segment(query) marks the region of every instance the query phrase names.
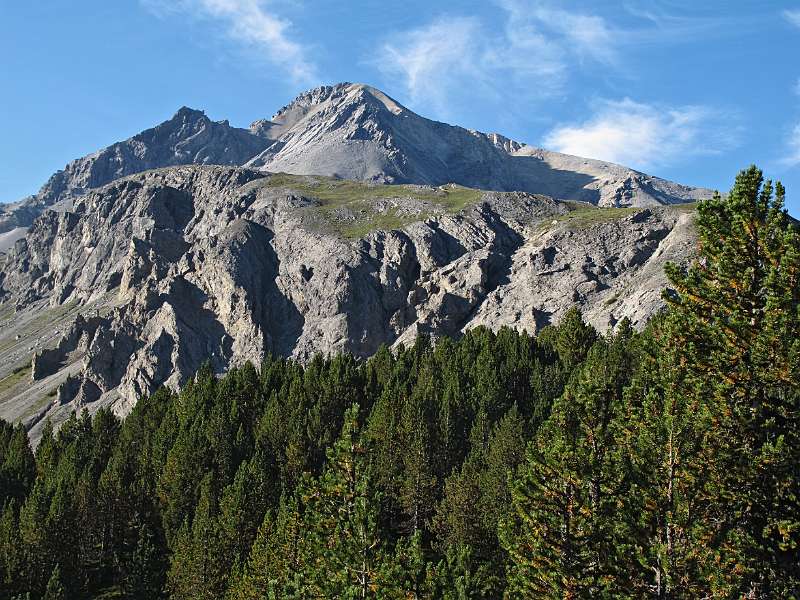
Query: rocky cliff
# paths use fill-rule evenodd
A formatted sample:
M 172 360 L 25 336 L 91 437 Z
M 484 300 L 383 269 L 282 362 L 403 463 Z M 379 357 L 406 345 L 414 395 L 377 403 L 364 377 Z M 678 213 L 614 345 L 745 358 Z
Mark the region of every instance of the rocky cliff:
M 521 192 L 480 191 L 456 186 L 381 185 L 307 176 L 271 175 L 251 168 L 183 166 L 130 175 L 79 197 L 71 210 L 47 210 L 33 222 L 25 238 L 14 243 L 0 272 L 0 357 L 0 416 L 29 422 L 35 435 L 45 415 L 57 420 L 76 408 L 110 406 L 125 414 L 140 396 L 163 384 L 174 386 L 184 381 L 206 360 L 218 371 L 247 360 L 258 362 L 269 352 L 304 359 L 316 353 L 348 352 L 367 357 L 382 344 L 410 343 L 420 333 L 452 336 L 477 325 L 518 327 L 533 332 L 560 318 L 574 303 L 581 306 L 590 321 L 604 330 L 626 316 L 639 326 L 659 307 L 665 260 L 685 260 L 692 252 L 691 207 L 603 208 Z
M 117 143 L 85 157 L 74 160 L 50 177 L 37 194 L 12 205 L 0 206 L 0 235 L 19 227 L 27 228 L 46 207 L 71 207 L 73 201 L 88 191 L 130 174 L 161 167 L 189 164 L 238 165 L 247 161 L 272 143 L 249 130 L 231 127 L 227 121 L 213 122 L 201 111 L 181 107 L 172 118 L 127 140 Z
M 378 90 L 362 85 L 342 84 L 306 92 L 271 118 L 241 130 L 185 107 L 161 125 L 72 163 L 52 177 L 37 195 L 4 209 L 0 220 L 0 384 L 0 417 L 27 423 L 35 437 L 46 416 L 57 421 L 79 407 L 113 406 L 122 415 L 159 385 L 179 386 L 206 360 L 219 372 L 245 361 L 260 362 L 267 352 L 303 360 L 315 353 L 347 352 L 367 357 L 381 345 L 411 343 L 418 334 L 456 335 L 473 326 L 524 328 L 532 333 L 557 320 L 575 303 L 601 331 L 627 316 L 639 327 L 660 307 L 666 260 L 685 261 L 693 252 L 692 205 L 681 203 L 710 195 L 710 191 L 678 185 L 612 164 L 547 152 L 505 138 L 434 122 L 414 114 Z

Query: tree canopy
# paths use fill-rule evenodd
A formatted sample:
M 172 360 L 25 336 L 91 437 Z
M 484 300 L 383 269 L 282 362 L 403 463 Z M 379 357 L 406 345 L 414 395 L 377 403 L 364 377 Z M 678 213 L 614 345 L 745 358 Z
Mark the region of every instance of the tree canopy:
M 107 410 L 73 415 L 56 429 L 49 425 L 34 453 L 23 427 L 0 422 L 0 598 L 231 598 L 444 598 L 800 598 L 800 234 L 783 208 L 784 192 L 753 167 L 740 173 L 731 192 L 700 203 L 695 219 L 699 252 L 692 263 L 667 267 L 666 309 L 639 333 L 624 319 L 610 332 L 594 331 L 577 308 L 535 337 L 512 329 L 473 329 L 456 340 L 419 337 L 411 347 L 383 348 L 365 362 L 348 356 L 316 357 L 304 364 L 270 355 L 259 368 L 246 364 L 218 377 L 204 367 L 177 392 L 163 389 L 141 400 L 123 421 Z

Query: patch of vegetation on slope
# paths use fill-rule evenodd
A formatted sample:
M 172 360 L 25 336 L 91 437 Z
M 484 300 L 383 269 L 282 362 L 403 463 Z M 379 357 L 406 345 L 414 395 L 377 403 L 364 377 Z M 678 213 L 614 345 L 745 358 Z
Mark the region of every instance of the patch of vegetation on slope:
M 436 214 L 455 213 L 479 201 L 482 196 L 482 191 L 453 184 L 436 187 L 416 185 L 389 185 L 317 176 L 292 175 L 280 173 L 271 175 L 268 186 L 285 188 L 305 197 L 319 201 L 319 205 L 304 209 L 310 212 L 310 220 L 313 225 L 330 229 L 348 239 L 357 239 L 377 230 L 398 229 L 415 222 L 422 221 Z
M 559 224 L 563 224 L 570 229 L 577 230 L 585 229 L 597 224 L 612 222 L 635 214 L 645 209 L 631 207 L 619 208 L 598 207 L 590 204 L 573 201 L 566 201 L 564 204 L 568 207 L 569 212 L 555 219 Z
M 573 231 L 583 230 L 598 224 L 604 224 L 629 217 L 648 209 L 637 207 L 598 207 L 587 203 L 575 201 L 564 201 L 563 204 L 570 210 L 566 214 L 556 217 L 542 224 L 542 229 L 549 229 L 554 226 L 561 225 Z M 698 206 L 697 202 L 668 205 L 664 208 L 673 209 L 680 212 L 695 212 Z
M 30 363 L 28 362 L 19 365 L 8 375 L 0 380 L 0 395 L 1 395 L 17 387 L 27 379 L 30 375 Z

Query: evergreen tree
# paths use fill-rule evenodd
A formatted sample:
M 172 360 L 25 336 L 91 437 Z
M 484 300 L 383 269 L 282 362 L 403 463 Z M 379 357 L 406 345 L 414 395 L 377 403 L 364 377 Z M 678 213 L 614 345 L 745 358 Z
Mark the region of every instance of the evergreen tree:
M 341 435 L 328 454 L 326 468 L 318 484 L 305 492 L 307 535 L 312 536 L 312 547 L 319 560 L 308 562 L 316 566 L 307 573 L 309 586 L 322 597 L 365 598 L 370 597 L 381 568 L 383 544 L 378 526 L 378 497 L 369 479 L 368 458 L 360 436 L 357 405 L 353 405 L 345 414 Z
M 201 599 L 217 599 L 223 595 L 226 583 L 226 574 L 220 553 L 221 547 L 215 518 L 217 507 L 212 475 L 208 474 L 202 481 L 200 498 L 190 526 L 187 519 L 177 534 L 174 551 L 168 576 L 168 586 L 172 598 Z
M 21 591 L 22 567 L 23 556 L 17 521 L 17 506 L 15 500 L 9 500 L 0 514 L 0 600 L 6 600 L 16 593 Z
M 469 546 L 454 545 L 447 548 L 438 563 L 429 567 L 428 578 L 431 597 L 444 600 L 477 600 L 502 596 L 501 592 L 503 585 L 502 578 L 490 572 L 491 568 L 485 560 L 476 560 Z
M 56 565 L 48 582 L 43 596 L 43 600 L 66 600 L 66 592 L 61 582 L 60 573 L 60 569 L 58 565 Z
M 610 340 L 599 340 L 592 347 L 585 362 L 553 409 L 553 413 L 530 449 L 528 460 L 518 479 L 512 485 L 512 511 L 500 526 L 500 539 L 514 564 L 509 579 L 509 593 L 514 597 L 572 598 L 613 594 L 619 596 L 628 588 L 626 579 L 630 574 L 627 564 L 629 538 L 625 532 L 626 515 L 620 513 L 618 500 L 630 483 L 625 457 L 619 454 L 620 420 L 624 413 L 623 391 L 630 373 L 629 330 L 623 325 L 619 334 Z
M 308 548 L 309 542 L 305 537 L 305 530 L 302 506 L 296 493 L 291 496 L 282 498 L 276 515 L 267 512 L 258 531 L 246 564 L 238 570 L 229 588 L 228 597 L 237 600 L 253 600 L 269 597 L 292 597 L 303 590 L 301 575 L 308 569 L 307 561 L 313 554 Z M 301 482 L 301 490 L 306 482 Z
M 631 564 L 636 573 L 631 582 L 636 593 L 661 599 L 701 597 L 709 595 L 708 578 L 701 567 L 710 559 L 707 545 L 700 532 L 705 521 L 713 516 L 706 512 L 702 496 L 714 458 L 714 449 L 708 440 L 715 424 L 712 415 L 698 398 L 682 392 L 683 367 L 680 356 L 684 350 L 672 341 L 669 324 L 665 318 L 655 318 L 641 338 L 640 361 L 631 384 L 626 391 L 629 416 L 623 424 L 622 449 L 630 458 L 635 480 L 622 500 L 631 518 L 629 525 L 637 561 Z
M 27 432 L 21 423 L 12 429 L 7 424 L 4 431 L 0 431 L 0 507 L 8 500 L 13 498 L 18 502 L 22 502 L 29 490 L 36 474 L 36 464 L 29 444 Z
M 709 560 L 707 576 L 718 594 L 764 596 L 798 593 L 797 565 L 800 558 L 800 440 L 798 436 L 800 364 L 800 235 L 783 208 L 784 188 L 764 181 L 761 171 L 752 167 L 740 173 L 727 199 L 718 196 L 699 205 L 697 223 L 699 259 L 686 270 L 672 264 L 666 269 L 675 292 L 666 295 L 670 305 L 671 333 L 669 343 L 680 347 L 681 392 L 703 404 L 713 421 L 712 458 L 708 481 L 703 494 L 709 514 L 701 541 L 713 548 L 715 555 Z
M 435 420 L 435 408 L 438 403 L 434 375 L 430 369 L 424 367 L 413 392 L 406 400 L 400 422 L 400 432 L 402 443 L 402 475 L 399 488 L 399 497 L 400 505 L 405 517 L 405 531 L 412 535 L 427 529 L 428 520 L 433 511 L 437 492 L 436 463 L 434 456 L 435 439 L 432 431 Z

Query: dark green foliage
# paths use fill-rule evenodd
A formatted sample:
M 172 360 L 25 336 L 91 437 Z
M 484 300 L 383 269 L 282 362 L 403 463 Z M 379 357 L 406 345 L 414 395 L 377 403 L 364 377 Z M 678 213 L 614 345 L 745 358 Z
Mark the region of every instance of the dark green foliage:
M 631 479 L 621 423 L 625 411 L 623 393 L 633 369 L 632 333 L 626 323 L 622 323 L 616 336 L 595 341 L 578 371 L 554 406 L 550 417 L 529 449 L 527 462 L 512 487 L 512 511 L 501 527 L 503 546 L 512 556 L 515 565 L 510 575 L 510 592 L 515 597 L 591 597 L 611 595 L 629 587 L 626 580 L 630 573 L 626 507 L 624 502 Z
M 57 564 L 48 582 L 43 596 L 43 600 L 66 600 L 66 594 L 60 578 L 60 570 Z
M 414 346 L 393 353 L 384 348 L 365 363 L 346 356 L 313 359 L 307 366 L 269 356 L 259 371 L 247 364 L 218 379 L 205 367 L 176 394 L 163 389 L 141 400 L 122 423 L 107 411 L 70 417 L 55 434 L 48 425 L 33 458 L 22 429 L 3 425 L 2 442 L 6 500 L 0 518 L 0 574 L 11 594 L 43 595 L 56 567 L 67 597 L 217 597 L 251 598 L 316 594 L 356 595 L 377 590 L 385 597 L 429 596 L 447 581 L 460 581 L 465 594 L 501 594 L 505 560 L 496 535 L 497 522 L 511 500 L 505 479 L 524 457 L 524 447 L 568 378 L 574 358 L 562 359 L 555 343 L 542 343 L 514 331 L 477 329 L 458 341 L 419 339 Z M 577 324 L 572 317 L 567 335 L 552 327 L 553 339 L 574 337 Z M 467 504 L 477 509 L 474 522 L 456 507 Z M 457 489 L 474 490 L 476 498 L 459 497 Z M 447 548 L 459 543 L 457 555 Z
M 701 258 L 687 270 L 671 265 L 667 271 L 676 293 L 669 295 L 670 310 L 667 325 L 672 342 L 679 344 L 679 391 L 683 397 L 698 405 L 712 426 L 705 441 L 705 481 L 700 493 L 700 508 L 707 516 L 696 535 L 712 547 L 703 562 L 712 593 L 729 595 L 780 596 L 797 593 L 800 582 L 797 571 L 800 546 L 800 287 L 800 234 L 783 209 L 784 191 L 780 183 L 763 182 L 762 172 L 753 166 L 739 175 L 727 199 L 717 197 L 699 206 L 697 224 Z
M 796 228 L 782 210 L 783 189 L 762 183 L 760 171 L 742 173 L 729 197 L 702 203 L 698 209 L 699 259 L 688 267 L 669 266 L 668 309 L 637 334 L 625 319 L 604 336 L 585 323 L 577 308 L 534 338 L 510 329 L 473 329 L 457 340 L 418 338 L 412 347 L 382 348 L 369 360 L 315 357 L 306 364 L 269 356 L 258 370 L 248 363 L 218 378 L 205 366 L 176 393 L 163 389 L 141 400 L 123 422 L 107 411 L 72 416 L 56 431 L 48 423 L 34 455 L 23 428 L 0 422 L 0 598 L 228 598 L 234 600 L 273 598 L 621 598 L 800 598 L 800 397 L 800 244 Z
M 24 499 L 30 489 L 36 474 L 36 465 L 28 440 L 27 433 L 22 425 L 18 425 L 12 428 L 8 423 L 0 422 L 0 505 L 4 505 L 9 500 L 13 499 L 20 503 Z

